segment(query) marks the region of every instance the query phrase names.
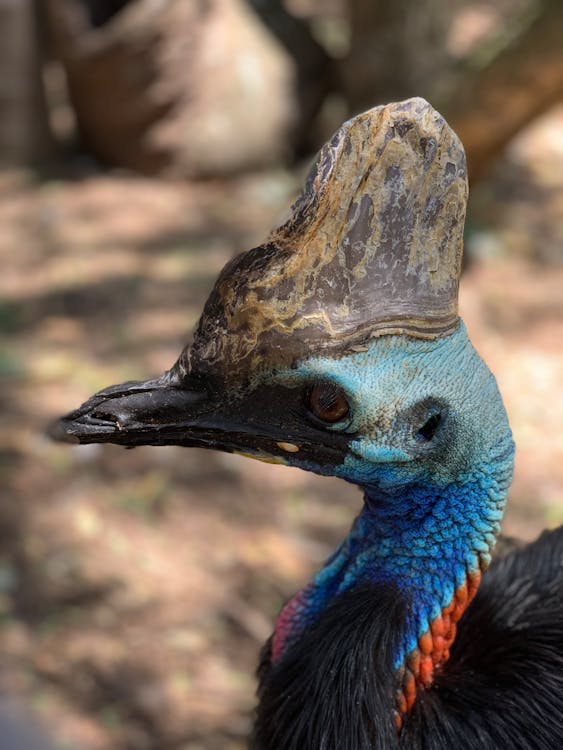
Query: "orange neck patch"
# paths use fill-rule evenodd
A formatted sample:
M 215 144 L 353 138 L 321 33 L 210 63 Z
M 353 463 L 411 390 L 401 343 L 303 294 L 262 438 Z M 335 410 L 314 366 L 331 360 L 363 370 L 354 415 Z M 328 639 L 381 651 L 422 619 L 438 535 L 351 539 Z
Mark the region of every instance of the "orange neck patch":
M 475 596 L 481 580 L 481 570 L 468 574 L 466 582 L 456 590 L 450 604 L 442 610 L 441 614 L 432 621 L 428 630 L 418 639 L 418 647 L 409 654 L 399 674 L 400 685 L 397 695 L 397 725 L 400 730 L 403 718 L 412 707 L 416 699 L 417 690 L 428 688 L 432 684 L 435 674 L 449 658 L 451 646 L 456 636 L 457 624 L 469 604 Z

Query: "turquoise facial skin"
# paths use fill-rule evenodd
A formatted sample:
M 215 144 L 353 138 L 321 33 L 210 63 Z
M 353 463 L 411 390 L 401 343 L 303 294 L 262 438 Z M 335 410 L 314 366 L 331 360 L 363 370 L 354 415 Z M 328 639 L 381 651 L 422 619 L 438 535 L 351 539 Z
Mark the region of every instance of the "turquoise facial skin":
M 461 322 L 455 334 L 427 342 L 402 336 L 387 336 L 372 340 L 365 350 L 337 358 L 314 357 L 275 377 L 287 385 L 330 380 L 346 393 L 351 409 L 346 421 L 326 428 L 350 434 L 349 452 L 341 465 L 327 468 L 298 460 L 298 453 L 287 458 L 290 464 L 321 473 L 331 473 L 364 488 L 364 506 L 345 541 L 303 592 L 288 639 L 292 640 L 338 594 L 361 583 L 388 581 L 398 587 L 411 603 L 402 645 L 395 662 L 399 666 L 435 617 L 450 603 L 455 590 L 466 581 L 467 574 L 487 565 L 501 521 L 508 487 L 512 477 L 514 446 L 504 407 L 494 378 L 469 341 L 465 327 Z M 419 431 L 430 417 L 440 416 L 435 435 L 428 441 Z

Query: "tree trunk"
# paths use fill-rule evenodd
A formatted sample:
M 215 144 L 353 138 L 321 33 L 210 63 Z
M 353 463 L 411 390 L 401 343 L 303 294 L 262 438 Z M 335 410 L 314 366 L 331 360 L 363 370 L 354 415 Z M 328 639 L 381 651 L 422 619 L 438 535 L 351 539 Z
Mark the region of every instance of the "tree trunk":
M 434 84 L 443 80 L 449 55 L 446 48 L 447 32 L 454 12 L 460 4 L 459 0 L 357 0 L 349 0 L 351 43 L 349 55 L 342 63 L 342 83 L 352 112 L 360 111 L 376 104 L 402 99 L 411 96 L 424 96 L 430 99 L 435 99 Z
M 34 163 L 49 157 L 52 147 L 43 89 L 41 67 L 42 49 L 36 3 L 32 0 L 0 0 L 0 162 L 11 164 Z
M 543 5 L 537 18 L 509 45 L 504 49 L 485 67 L 463 77 L 454 95 L 444 106 L 444 114 L 463 142 L 467 153 L 470 179 L 475 181 L 484 175 L 515 134 L 535 118 L 563 99 L 563 0 L 547 0 Z
M 84 144 L 104 162 L 149 174 L 206 177 L 258 168 L 280 162 L 290 151 L 303 128 L 299 100 L 297 63 L 244 0 L 136 0 L 105 16 L 105 24 L 93 26 L 91 10 L 99 11 L 99 4 L 75 0 L 47 0 L 56 48 L 66 70 L 70 96 Z
M 473 65 L 473 60 L 483 59 L 483 48 L 479 46 L 461 66 L 448 53 L 447 40 L 454 14 L 466 0 L 419 0 L 375 0 L 369 2 L 350 0 L 352 37 L 350 54 L 343 64 L 344 90 L 352 111 L 364 109 L 376 103 L 417 95 L 425 96 L 443 113 L 461 138 L 467 153 L 470 179 L 474 181 L 482 177 L 512 138 L 533 119 L 563 98 L 563 0 L 543 0 L 536 10 L 536 16 L 523 25 L 510 12 L 502 17 L 499 37 L 510 40 L 485 64 Z M 484 46 L 491 47 L 491 40 Z

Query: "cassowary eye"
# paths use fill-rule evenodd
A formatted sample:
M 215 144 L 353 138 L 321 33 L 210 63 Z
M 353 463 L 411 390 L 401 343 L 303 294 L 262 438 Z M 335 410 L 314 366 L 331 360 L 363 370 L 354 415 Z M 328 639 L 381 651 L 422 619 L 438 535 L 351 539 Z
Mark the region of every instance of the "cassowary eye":
M 349 413 L 349 404 L 342 390 L 333 384 L 329 383 L 317 383 L 308 389 L 306 396 L 306 406 L 315 417 L 324 422 L 331 424 L 338 422 L 345 418 Z
M 417 438 L 427 442 L 432 440 L 435 435 L 438 428 L 441 422 L 442 417 L 440 413 L 436 413 L 429 417 L 427 420 L 417 432 Z

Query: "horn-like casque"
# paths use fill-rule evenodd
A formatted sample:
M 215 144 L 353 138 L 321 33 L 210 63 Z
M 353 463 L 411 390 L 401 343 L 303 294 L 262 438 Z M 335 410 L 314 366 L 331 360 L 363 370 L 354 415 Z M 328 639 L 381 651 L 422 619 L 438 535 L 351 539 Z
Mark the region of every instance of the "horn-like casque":
M 244 377 L 259 370 L 280 367 L 316 352 L 343 352 L 366 343 L 371 337 L 401 333 L 426 340 L 449 334 L 458 326 L 457 302 L 467 191 L 466 162 L 462 144 L 444 120 L 426 101 L 416 98 L 371 109 L 347 121 L 323 148 L 287 220 L 272 232 L 264 244 L 236 257 L 224 268 L 205 306 L 192 345 L 183 352 L 176 366 L 183 371 L 212 372 L 233 378 Z

